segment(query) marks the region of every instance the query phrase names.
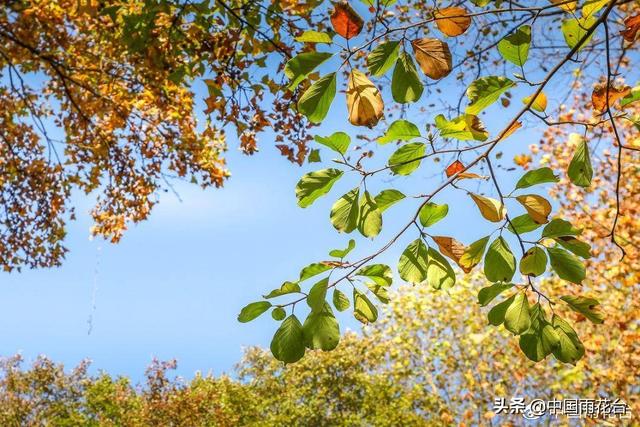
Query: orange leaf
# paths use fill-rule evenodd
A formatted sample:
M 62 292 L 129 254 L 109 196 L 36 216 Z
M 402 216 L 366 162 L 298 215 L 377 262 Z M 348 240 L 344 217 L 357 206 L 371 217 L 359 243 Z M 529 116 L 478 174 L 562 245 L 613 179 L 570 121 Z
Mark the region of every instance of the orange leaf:
M 442 236 L 432 236 L 433 240 L 435 241 L 438 246 L 441 253 L 456 262 L 463 270 L 466 273 L 470 272 L 473 266 L 469 267 L 462 266 L 459 261 L 466 249 L 466 246 L 452 237 Z
M 436 23 L 439 30 L 446 35 L 452 37 L 458 36 L 464 33 L 469 27 L 471 23 L 471 19 L 466 9 L 458 7 L 450 7 L 439 10 L 435 13 Z
M 634 16 L 628 17 L 624 20 L 625 30 L 621 31 L 621 34 L 626 41 L 631 42 L 635 40 L 638 30 L 640 30 L 640 14 Z
M 607 93 L 606 84 L 604 85 L 599 85 L 594 88 L 592 95 L 592 102 L 594 110 L 602 113 L 607 110 Z M 618 99 L 622 98 L 631 92 L 631 88 L 628 86 L 620 87 L 618 88 L 609 86 L 608 95 L 608 107 L 612 106 Z
M 350 39 L 358 35 L 361 31 L 363 27 L 363 20 L 351 6 L 346 1 L 342 1 L 335 4 L 334 9 L 330 17 L 331 22 L 336 33 L 347 39 Z
M 523 126 L 521 121 L 517 121 L 511 125 L 504 133 L 500 138 L 500 140 L 507 138 Z
M 463 163 L 458 160 L 455 161 L 446 168 L 446 175 L 448 178 L 461 171 L 465 169 L 465 167 Z

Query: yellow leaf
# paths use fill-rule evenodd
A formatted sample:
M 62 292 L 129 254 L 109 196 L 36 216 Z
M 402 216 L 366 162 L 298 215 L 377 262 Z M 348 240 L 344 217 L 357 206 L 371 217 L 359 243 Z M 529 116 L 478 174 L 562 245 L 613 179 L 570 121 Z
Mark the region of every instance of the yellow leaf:
M 433 240 L 435 241 L 439 248 L 441 253 L 456 262 L 456 264 L 462 268 L 465 273 L 469 273 L 472 268 L 466 267 L 460 264 L 460 259 L 466 250 L 466 246 L 462 243 L 451 237 L 443 236 L 432 236 Z
M 543 224 L 548 222 L 548 217 L 552 210 L 551 205 L 543 196 L 529 194 L 515 197 L 525 208 L 530 217 L 538 224 Z
M 540 92 L 531 105 L 531 109 L 532 108 L 537 111 L 542 112 L 546 110 L 547 104 L 547 99 L 546 95 L 542 92 Z M 523 103 L 528 105 L 531 100 L 533 95 L 526 97 L 522 100 Z
M 448 75 L 452 69 L 452 57 L 447 43 L 434 38 L 424 38 L 413 40 L 411 44 L 414 50 L 415 57 L 424 74 L 434 80 L 440 79 Z
M 577 0 L 575 1 L 567 2 L 567 0 L 548 0 L 553 4 L 557 4 L 559 5 L 557 6 L 566 12 L 573 12 L 576 10 L 577 6 Z
M 521 121 L 516 121 L 508 128 L 500 138 L 500 140 L 502 140 L 508 137 L 514 133 L 523 126 Z
M 464 33 L 469 27 L 471 23 L 471 18 L 466 9 L 459 7 L 448 7 L 435 12 L 436 23 L 439 30 L 446 35 L 452 37 L 458 36 Z
M 479 195 L 473 193 L 469 193 L 472 198 L 478 207 L 483 217 L 489 221 L 494 222 L 499 222 L 505 219 L 506 212 L 506 207 L 499 201 L 495 199 Z
M 354 68 L 349 76 L 348 89 L 346 94 L 349 117 L 349 122 L 354 125 L 371 127 L 375 126 L 383 115 L 384 105 L 380 92 L 374 84 L 369 80 L 365 74 Z

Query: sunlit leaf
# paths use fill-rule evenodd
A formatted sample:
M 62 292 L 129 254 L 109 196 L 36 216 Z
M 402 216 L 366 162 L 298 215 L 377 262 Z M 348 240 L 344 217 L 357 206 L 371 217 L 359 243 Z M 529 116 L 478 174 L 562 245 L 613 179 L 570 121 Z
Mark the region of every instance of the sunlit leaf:
M 570 179 L 573 184 L 583 187 L 590 187 L 593 174 L 593 170 L 590 157 L 589 149 L 586 141 L 578 134 L 573 133 L 568 137 L 572 140 L 577 140 L 577 146 L 572 159 L 569 165 L 567 172 Z
M 350 144 L 350 139 L 349 135 L 344 132 L 336 132 L 331 135 L 326 137 L 318 136 L 313 137 L 315 141 L 341 154 L 345 154 Z
M 522 275 L 539 276 L 546 272 L 547 257 L 543 249 L 535 246 L 527 250 L 522 258 L 521 257 L 519 268 Z
M 380 144 L 384 144 L 395 141 L 410 141 L 421 136 L 420 132 L 416 125 L 404 119 L 400 119 L 393 122 L 382 137 L 378 138 L 377 141 Z
M 388 41 L 380 44 L 367 56 L 367 66 L 370 74 L 377 77 L 384 75 L 394 64 L 398 58 L 399 48 L 399 41 Z
M 333 257 L 342 258 L 346 257 L 351 251 L 355 248 L 356 244 L 354 239 L 350 239 L 348 243 L 348 244 L 347 248 L 343 249 L 335 249 L 329 252 L 329 255 Z
M 382 216 L 373 197 L 366 190 L 360 201 L 360 216 L 358 224 L 358 229 L 363 236 L 372 238 L 378 235 L 382 228 Z
M 463 254 L 460 259 L 460 265 L 465 268 L 469 270 L 476 266 L 481 261 L 489 239 L 489 235 L 474 242 L 466 248 Z
M 597 19 L 592 16 L 585 18 L 576 18 L 574 17 L 566 19 L 562 21 L 561 28 L 565 41 L 570 48 L 573 48 L 586 36 L 588 29 L 596 23 Z M 578 49 L 582 49 L 591 39 L 594 33 L 591 33 L 581 45 Z
M 377 205 L 380 212 L 383 212 L 394 204 L 406 197 L 403 193 L 397 190 L 393 189 L 382 190 L 378 195 L 375 196 L 375 201 Z
M 513 284 L 509 283 L 503 283 L 499 282 L 491 285 L 487 287 L 482 288 L 478 293 L 478 301 L 481 306 L 485 306 L 487 305 L 503 292 L 513 287 Z
M 531 324 L 528 300 L 525 292 L 518 292 L 514 299 L 505 312 L 504 323 L 505 328 L 516 335 L 522 334 L 528 330 Z
M 258 302 L 253 302 L 242 308 L 240 313 L 237 318 L 238 321 L 244 323 L 248 322 L 256 318 L 262 314 L 269 309 L 273 305 L 267 301 L 260 301 Z
M 402 146 L 391 155 L 388 162 L 390 169 L 394 174 L 403 175 L 409 175 L 418 168 L 425 153 L 425 144 L 421 143 L 409 143 Z
M 514 32 L 504 37 L 498 44 L 497 48 L 504 59 L 509 61 L 518 66 L 524 65 L 528 58 L 529 47 L 531 42 L 531 27 L 528 25 L 522 25 Z
M 298 101 L 298 111 L 306 116 L 312 123 L 320 123 L 326 116 L 336 93 L 336 73 L 331 73 L 321 78 L 308 88 Z
M 587 297 L 567 295 L 560 298 L 567 303 L 572 310 L 581 314 L 592 322 L 598 324 L 600 324 L 604 322 L 603 314 L 595 310 L 599 303 L 596 299 Z
M 356 187 L 344 195 L 334 203 L 331 210 L 330 217 L 333 226 L 340 232 L 350 233 L 357 227 L 359 218 L 359 188 Z
M 449 289 L 455 284 L 456 280 L 455 273 L 449 263 L 439 252 L 432 248 L 428 248 L 427 277 L 427 281 L 432 288 L 437 289 Z
M 424 74 L 430 78 L 436 80 L 440 79 L 448 75 L 452 69 L 452 57 L 447 43 L 434 38 L 422 38 L 411 41 L 416 60 Z
M 518 181 L 515 187 L 517 189 L 526 188 L 535 185 L 543 183 L 554 182 L 558 182 L 559 178 L 554 174 L 552 169 L 548 167 L 542 167 L 542 168 L 531 170 L 525 173 Z
M 467 31 L 472 21 L 466 9 L 459 7 L 449 7 L 438 10 L 434 13 L 436 20 L 436 24 L 439 30 L 444 34 L 450 37 L 455 37 L 460 35 Z
M 350 302 L 347 296 L 342 292 L 336 288 L 335 288 L 333 292 L 333 303 L 337 310 L 341 312 L 347 310 L 350 306 Z
M 468 88 L 466 93 L 470 102 L 465 111 L 466 114 L 476 115 L 496 101 L 497 101 L 501 94 L 516 84 L 514 82 L 505 77 L 497 76 L 487 76 L 475 80 Z
M 533 194 L 517 196 L 516 200 L 525 207 L 529 216 L 537 223 L 542 224 L 548 222 L 548 217 L 552 209 L 551 205 L 544 197 Z
M 330 18 L 334 31 L 341 36 L 348 40 L 356 36 L 361 32 L 364 22 L 362 18 L 357 13 L 349 4 L 347 1 L 340 1 L 334 5 L 334 8 Z
M 544 92 L 540 92 L 536 97 L 531 105 L 533 109 L 540 112 L 544 112 L 547 107 L 547 98 Z M 522 102 L 527 105 L 531 102 L 533 95 L 523 98 Z
M 505 219 L 506 211 L 506 207 L 499 201 L 495 199 L 479 195 L 472 193 L 468 193 L 472 198 L 478 207 L 480 211 L 482 216 L 489 221 L 494 222 L 499 222 Z
M 444 138 L 452 138 L 462 140 L 472 140 L 485 141 L 488 137 L 488 133 L 477 116 L 467 114 L 457 117 L 450 121 L 446 120 L 444 116 L 441 114 L 435 117 L 435 126 L 440 130 L 440 135 Z
M 298 183 L 295 191 L 299 206 L 304 208 L 310 206 L 315 200 L 329 191 L 333 185 L 344 173 L 340 170 L 331 168 L 308 173 L 303 176 Z
M 446 204 L 439 205 L 432 202 L 428 202 L 420 209 L 419 216 L 419 220 L 423 227 L 427 227 L 431 226 L 435 224 L 447 216 L 448 212 L 448 205 Z
M 579 259 L 569 252 L 556 247 L 548 247 L 547 251 L 549 255 L 551 267 L 560 278 L 579 285 L 586 277 L 586 272 L 584 264 Z
M 340 331 L 338 322 L 333 314 L 329 305 L 325 303 L 322 309 L 312 311 L 308 316 L 302 327 L 305 346 L 311 349 L 319 349 L 325 351 L 329 351 L 335 349 L 338 345 L 340 338 Z
M 299 54 L 287 62 L 284 71 L 285 75 L 290 79 L 289 89 L 293 89 L 306 78 L 308 74 L 312 72 L 317 67 L 328 59 L 334 55 L 330 53 L 320 52 L 305 52 Z
M 378 317 L 378 313 L 377 309 L 373 303 L 369 299 L 366 295 L 358 291 L 354 288 L 353 292 L 354 310 L 354 317 L 363 324 L 372 323 L 376 321 Z
M 349 121 L 352 125 L 372 127 L 376 125 L 383 115 L 384 110 L 384 106 L 381 94 L 377 87 L 369 80 L 365 74 L 354 68 L 350 74 L 346 96 L 349 115 Z
M 417 239 L 410 244 L 409 244 L 403 252 L 398 263 L 398 269 L 400 277 L 407 282 L 413 284 L 418 284 L 422 282 L 426 279 L 428 257 L 427 248 L 424 242 L 420 239 Z

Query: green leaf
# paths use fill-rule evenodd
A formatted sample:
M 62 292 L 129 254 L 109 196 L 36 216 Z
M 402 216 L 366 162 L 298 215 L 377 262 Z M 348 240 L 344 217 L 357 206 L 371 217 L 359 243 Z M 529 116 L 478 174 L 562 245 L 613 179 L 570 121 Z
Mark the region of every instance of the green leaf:
M 343 175 L 343 171 L 338 169 L 330 168 L 308 173 L 303 176 L 297 184 L 295 192 L 299 207 L 305 208 L 311 205 L 316 199 L 330 191 L 335 182 Z
M 245 323 L 255 319 L 269 309 L 273 305 L 267 301 L 260 301 L 251 303 L 242 308 L 240 313 L 236 319 L 240 322 Z
M 388 41 L 380 44 L 367 56 L 367 66 L 370 74 L 376 77 L 379 77 L 386 73 L 393 65 L 398 58 L 399 48 L 399 41 Z
M 476 265 L 481 261 L 487 244 L 490 236 L 486 236 L 474 242 L 467 247 L 465 251 L 461 257 L 459 262 L 461 266 L 468 269 L 472 268 Z
M 394 204 L 406 197 L 403 193 L 397 190 L 393 189 L 382 190 L 378 195 L 375 196 L 375 201 L 377 205 L 380 212 L 383 212 Z
M 414 61 L 406 52 L 402 52 L 397 59 L 392 78 L 391 90 L 394 101 L 401 103 L 409 103 L 417 101 L 421 97 L 424 88 L 417 71 Z
M 579 285 L 586 277 L 585 265 L 576 257 L 572 254 L 560 248 L 555 247 L 553 248 L 547 248 L 550 259 L 550 263 L 552 268 L 560 278 Z
M 322 43 L 329 44 L 333 42 L 331 34 L 311 30 L 307 30 L 301 35 L 294 39 L 299 42 L 314 43 Z
M 487 287 L 482 288 L 478 293 L 478 301 L 481 306 L 486 306 L 504 291 L 512 288 L 514 284 L 508 283 L 502 283 L 498 282 L 491 285 Z
M 279 321 L 283 320 L 286 316 L 286 311 L 281 307 L 275 307 L 272 312 L 271 314 L 273 319 L 277 321 Z
M 508 224 L 507 229 L 511 232 L 515 234 L 522 234 L 533 231 L 539 228 L 542 224 L 537 223 L 527 214 L 523 214 L 514 218 L 510 219 L 510 224 Z
M 519 267 L 521 274 L 525 275 L 536 276 L 542 275 L 545 272 L 547 263 L 547 257 L 543 249 L 535 246 L 526 251 L 526 252 L 522 258 L 521 258 Z
M 333 292 L 333 303 L 337 310 L 341 312 L 347 310 L 350 306 L 350 302 L 347 296 L 342 292 L 336 288 L 335 288 Z
M 324 307 L 328 285 L 329 278 L 325 278 L 314 284 L 310 290 L 307 297 L 307 303 L 312 311 L 319 311 Z
M 428 248 L 427 277 L 428 283 L 435 289 L 449 289 L 455 284 L 456 280 L 455 273 L 450 264 L 439 252 L 432 248 Z
M 485 141 L 488 137 L 488 133 L 477 116 L 468 114 L 462 115 L 449 121 L 441 114 L 435 117 L 435 126 L 440 131 L 440 135 L 444 138 L 452 138 L 460 140 L 470 140 Z
M 555 314 L 552 319 L 552 324 L 558 337 L 558 345 L 553 352 L 554 356 L 561 362 L 575 364 L 584 354 L 584 347 L 579 338 L 571 326 L 565 321 Z
M 604 323 L 604 318 L 601 313 L 593 310 L 600 304 L 596 299 L 579 296 L 572 296 L 568 295 L 560 298 L 567 303 L 572 310 L 581 314 L 592 322 L 598 324 Z
M 331 267 L 324 263 L 313 263 L 303 268 L 300 272 L 300 276 L 299 281 L 300 282 L 329 270 Z
M 382 303 L 387 304 L 389 303 L 388 288 L 380 285 L 376 283 L 367 283 L 366 285 L 368 288 Z
M 426 280 L 427 274 L 428 253 L 425 243 L 420 239 L 415 239 L 403 252 L 398 263 L 398 269 L 400 277 L 407 282 L 413 284 L 418 284 Z
M 326 116 L 336 93 L 336 73 L 331 73 L 321 78 L 308 88 L 298 101 L 298 111 L 307 117 L 313 123 L 317 124 L 322 122 Z
M 378 138 L 377 141 L 380 144 L 385 144 L 398 140 L 407 142 L 412 140 L 421 136 L 420 132 L 416 125 L 404 119 L 400 119 L 393 122 L 382 137 Z
M 359 188 L 357 187 L 344 195 L 335 202 L 331 210 L 330 217 L 332 223 L 339 232 L 351 233 L 357 226 L 359 217 Z
M 366 190 L 360 201 L 360 216 L 358 224 L 358 229 L 363 236 L 372 238 L 376 236 L 380 233 L 382 226 L 382 215 L 377 206 L 373 197 Z
M 357 276 L 363 276 L 371 279 L 378 284 L 382 286 L 389 286 L 392 284 L 393 276 L 391 269 L 389 266 L 382 264 L 373 264 L 361 268 L 354 274 Z
M 593 176 L 593 171 L 588 146 L 584 138 L 577 134 L 571 134 L 577 136 L 579 139 L 578 145 L 568 168 L 568 175 L 572 183 L 582 187 L 589 187 Z
M 569 47 L 573 49 L 583 37 L 587 34 L 587 30 L 598 20 L 594 17 L 589 15 L 589 17 L 580 19 L 574 18 L 569 18 L 562 21 L 561 28 L 565 41 Z M 587 39 L 581 44 L 578 50 L 582 49 L 591 39 L 594 33 L 591 33 Z
M 503 323 L 505 319 L 505 315 L 507 310 L 515 299 L 515 295 L 513 295 L 508 298 L 504 300 L 500 303 L 496 305 L 489 311 L 488 316 L 489 323 L 494 326 L 498 326 Z
M 619 104 L 620 108 L 623 108 L 630 104 L 640 100 L 640 86 L 635 86 L 631 91 L 631 92 L 624 97 L 619 101 Z
M 373 303 L 368 299 L 366 295 L 358 291 L 354 288 L 353 292 L 354 310 L 354 317 L 359 321 L 364 324 L 371 323 L 375 322 L 378 317 L 378 313 L 377 309 Z
M 282 323 L 274 335 L 270 345 L 271 351 L 275 358 L 286 363 L 293 363 L 299 360 L 304 356 L 305 350 L 305 346 L 303 332 L 301 324 L 295 315 L 289 315 Z
M 392 172 L 399 175 L 409 175 L 418 168 L 425 153 L 425 145 L 422 143 L 415 142 L 417 143 L 409 143 L 400 147 L 400 148 L 393 153 L 389 159 L 388 164 Z
M 488 76 L 475 80 L 469 87 L 466 93 L 470 102 L 465 111 L 466 114 L 476 115 L 493 103 L 507 90 L 515 85 L 514 82 L 505 77 L 497 76 Z
M 550 354 L 559 346 L 559 337 L 554 328 L 547 321 L 542 321 L 539 328 L 536 329 L 520 336 L 519 345 L 524 354 L 531 360 L 535 362 L 539 362 L 545 358 Z
M 301 291 L 299 284 L 294 282 L 289 282 L 287 281 L 282 284 L 280 288 L 273 289 L 269 294 L 262 296 L 268 299 L 278 297 L 284 295 L 293 293 L 297 293 Z
M 336 132 L 331 135 L 326 137 L 319 136 L 315 136 L 314 139 L 317 142 L 341 154 L 345 154 L 349 146 L 351 141 L 349 135 L 344 132 Z
M 288 61 L 285 66 L 284 71 L 285 75 L 290 79 L 289 89 L 294 89 L 318 66 L 334 55 L 330 53 L 320 52 L 305 52 L 299 54 Z
M 446 204 L 439 205 L 433 202 L 429 202 L 424 205 L 420 210 L 419 215 L 419 220 L 423 227 L 428 227 L 435 224 L 447 216 L 448 212 L 448 205 Z
M 585 259 L 591 258 L 591 247 L 589 244 L 571 236 L 563 236 L 557 237 L 554 240 L 564 248 L 568 250 L 574 254 L 579 256 Z
M 322 161 L 320 155 L 320 153 L 318 149 L 311 149 L 311 150 L 308 156 L 308 163 L 318 163 Z
M 552 238 L 564 236 L 576 236 L 581 234 L 581 229 L 574 228 L 571 223 L 565 220 L 559 219 L 553 219 L 545 226 L 542 232 L 542 238 Z
M 333 257 L 342 258 L 346 257 L 351 251 L 355 248 L 356 244 L 354 239 L 350 239 L 348 243 L 348 244 L 347 248 L 343 249 L 335 249 L 329 252 L 329 255 Z
M 497 48 L 504 59 L 518 66 L 523 66 L 526 61 L 527 61 L 529 48 L 531 41 L 531 27 L 528 25 L 522 25 L 515 32 L 503 38 L 498 44 Z
M 485 256 L 484 265 L 484 272 L 487 279 L 492 282 L 510 282 L 515 273 L 515 258 L 508 244 L 504 238 L 499 237 L 491 243 Z
M 538 184 L 552 182 L 559 182 L 559 178 L 554 174 L 552 169 L 548 167 L 542 167 L 542 168 L 531 170 L 525 173 L 519 180 L 516 185 L 515 189 L 527 188 Z
M 340 339 L 340 332 L 339 325 L 328 304 L 324 304 L 321 310 L 313 311 L 307 317 L 302 327 L 305 346 L 311 349 L 319 349 L 325 351 L 329 351 L 336 348 Z
M 582 17 L 587 18 L 594 15 L 605 6 L 609 3 L 609 0 L 586 0 L 582 8 Z
M 513 333 L 513 334 L 518 335 L 522 334 L 528 330 L 531 324 L 528 301 L 525 292 L 520 292 L 516 294 L 515 298 L 505 312 L 504 322 L 505 328 Z

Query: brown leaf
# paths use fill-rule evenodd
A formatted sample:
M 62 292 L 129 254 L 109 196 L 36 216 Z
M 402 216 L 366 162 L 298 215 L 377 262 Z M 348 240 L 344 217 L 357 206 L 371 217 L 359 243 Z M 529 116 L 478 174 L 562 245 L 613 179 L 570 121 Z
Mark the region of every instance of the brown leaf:
M 342 1 L 335 4 L 334 9 L 330 17 L 332 25 L 336 33 L 347 39 L 350 39 L 358 35 L 361 31 L 363 27 L 363 20 L 351 6 L 346 1 Z
M 433 240 L 435 241 L 438 246 L 441 253 L 446 256 L 453 260 L 466 273 L 470 272 L 473 267 L 466 267 L 460 264 L 460 259 L 464 253 L 467 248 L 464 244 L 451 237 L 443 236 L 432 236 Z
M 594 89 L 592 95 L 592 102 L 594 110 L 595 110 L 601 113 L 607 110 L 607 95 L 606 84 L 601 85 L 597 85 Z M 628 86 L 620 87 L 618 88 L 610 86 L 608 96 L 608 105 L 611 106 L 619 99 L 622 98 L 631 92 L 631 88 Z
M 354 68 L 349 76 L 348 89 L 346 93 L 349 116 L 349 122 L 354 125 L 371 127 L 375 126 L 383 115 L 384 106 L 380 91 L 377 88 L 368 78 L 365 74 Z
M 453 37 L 461 35 L 468 29 L 471 24 L 471 19 L 466 9 L 459 7 L 450 7 L 448 8 L 441 9 L 435 13 L 437 28 L 443 33 L 448 36 Z
M 522 122 L 520 121 L 516 121 L 508 128 L 500 138 L 500 140 L 502 140 L 508 137 L 522 127 Z
M 631 42 L 635 40 L 638 30 L 640 30 L 640 14 L 634 16 L 628 17 L 624 20 L 625 30 L 621 31 L 621 34 L 626 41 Z
M 449 165 L 445 170 L 447 178 L 449 178 L 455 174 L 465 169 L 464 165 L 461 161 L 457 160 L 456 161 Z
M 424 74 L 434 80 L 440 79 L 448 75 L 452 69 L 452 57 L 447 43 L 434 38 L 424 38 L 413 40 L 411 43 L 414 51 L 415 57 Z

